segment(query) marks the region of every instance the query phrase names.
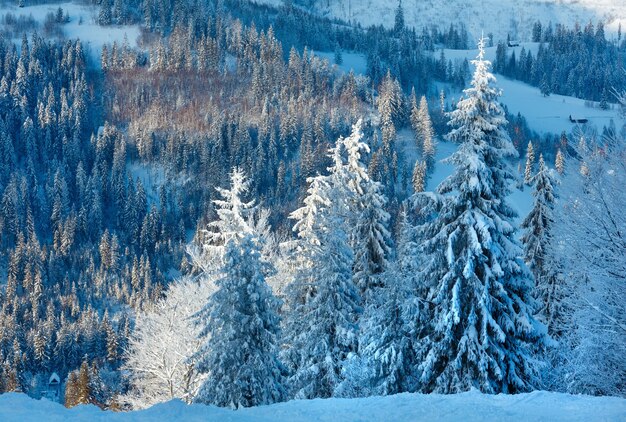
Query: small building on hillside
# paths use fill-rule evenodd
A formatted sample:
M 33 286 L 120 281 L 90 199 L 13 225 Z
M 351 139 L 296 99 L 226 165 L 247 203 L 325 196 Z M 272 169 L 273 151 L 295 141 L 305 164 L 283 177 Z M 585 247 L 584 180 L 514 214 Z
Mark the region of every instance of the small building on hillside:
M 60 402 L 61 394 L 61 381 L 59 376 L 55 371 L 50 375 L 47 387 L 42 393 L 42 397 L 56 402 Z
M 569 118 L 570 122 L 575 123 L 587 123 L 588 121 L 587 117 L 572 115 L 570 113 Z
M 509 40 L 507 43 L 508 47 L 518 47 L 520 46 L 520 42 L 515 40 Z

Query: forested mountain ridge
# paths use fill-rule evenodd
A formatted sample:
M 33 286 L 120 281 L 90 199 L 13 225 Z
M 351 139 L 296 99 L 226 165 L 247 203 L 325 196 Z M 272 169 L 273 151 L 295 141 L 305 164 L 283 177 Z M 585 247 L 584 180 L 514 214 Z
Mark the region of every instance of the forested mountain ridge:
M 571 27 L 577 22 L 582 25 L 588 22 L 601 20 L 609 26 L 611 32 L 616 33 L 620 24 L 626 25 L 623 4 L 613 0 L 558 0 L 540 1 L 536 0 L 510 1 L 489 0 L 479 3 L 473 2 L 453 1 L 447 2 L 445 6 L 433 1 L 411 0 L 402 1 L 406 24 L 411 27 L 421 28 L 425 22 L 441 28 L 447 28 L 452 24 L 463 23 L 473 38 L 478 38 L 483 33 L 493 33 L 497 39 L 505 39 L 508 33 L 515 40 L 529 40 L 532 33 L 532 25 L 538 20 L 544 25 L 560 23 Z M 379 0 L 367 0 L 358 2 L 347 0 L 291 0 L 292 3 L 324 16 L 360 24 L 365 27 L 372 25 L 382 25 L 388 28 L 394 27 L 397 7 L 399 2 Z M 282 0 L 254 0 L 258 3 L 277 5 L 281 4 Z

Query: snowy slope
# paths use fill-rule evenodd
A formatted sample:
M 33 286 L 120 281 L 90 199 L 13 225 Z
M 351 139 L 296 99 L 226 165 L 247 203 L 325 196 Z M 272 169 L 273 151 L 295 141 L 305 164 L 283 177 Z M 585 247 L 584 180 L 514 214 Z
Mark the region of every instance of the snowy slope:
M 584 100 L 573 97 L 553 94 L 545 98 L 537 88 L 520 81 L 509 79 L 501 75 L 497 75 L 497 86 L 502 90 L 503 94 L 500 100 L 508 109 L 510 113 L 515 114 L 520 113 L 526 118 L 530 128 L 540 134 L 551 133 L 559 134 L 564 131 L 569 134 L 575 126 L 568 120 L 569 115 L 585 117 L 589 119 L 589 124 L 600 130 L 605 126 L 609 126 L 612 119 L 618 128 L 625 122 L 615 109 L 603 110 L 597 107 L 589 107 Z M 477 57 L 478 49 L 462 50 L 443 49 L 446 59 L 454 61 L 466 59 L 470 61 Z M 519 47 L 507 49 L 509 54 L 515 53 L 518 58 L 522 48 L 536 56 L 538 48 L 538 43 L 522 43 Z M 493 62 L 496 52 L 496 47 L 488 47 L 486 53 L 485 58 Z M 441 50 L 432 53 L 438 57 Z M 458 100 L 459 94 L 449 100 Z
M 435 25 L 445 29 L 451 24 L 465 23 L 470 33 L 474 38 L 478 38 L 483 30 L 485 34 L 492 32 L 496 39 L 506 39 L 507 33 L 520 40 L 529 40 L 532 25 L 535 21 L 561 23 L 571 26 L 577 22 L 585 24 L 591 20 L 595 23 L 600 20 L 607 23 L 607 32 L 617 32 L 619 20 L 626 29 L 626 0 L 462 0 L 402 0 L 406 24 L 420 29 L 425 26 Z M 322 15 L 358 22 L 365 26 L 382 24 L 388 27 L 393 26 L 398 0 L 316 0 L 315 10 Z M 280 4 L 282 0 L 252 0 L 257 2 L 275 5 Z
M 585 117 L 589 120 L 589 124 L 599 130 L 610 125 L 612 119 L 618 128 L 624 124 L 624 119 L 615 109 L 601 110 L 595 103 L 593 108 L 588 105 L 594 103 L 573 97 L 554 94 L 544 98 L 539 89 L 523 82 L 509 79 L 501 75 L 497 75 L 497 86 L 501 89 L 503 94 L 500 100 L 508 109 L 511 114 L 521 113 L 527 120 L 529 127 L 540 134 L 570 132 L 574 129 L 574 125 L 568 120 L 569 115 Z M 337 67 L 346 73 L 352 70 L 357 74 L 366 74 L 366 59 L 363 54 L 349 53 L 343 53 L 343 64 Z M 476 57 L 478 49 L 459 50 L 443 49 L 446 60 L 459 61 L 466 59 L 470 61 Z M 522 48 L 536 56 L 539 43 L 523 43 L 518 47 L 508 49 L 509 54 L 515 53 L 518 58 Z M 314 55 L 327 59 L 331 65 L 334 61 L 334 53 L 315 51 Z M 486 52 L 486 59 L 494 61 L 497 47 L 487 47 Z M 447 98 L 448 103 L 454 103 L 460 98 L 461 91 Z M 433 54 L 438 58 L 441 50 L 437 50 Z
M 625 122 L 616 110 L 602 110 L 596 107 L 592 108 L 587 106 L 584 100 L 554 94 L 544 98 L 539 89 L 522 82 L 509 79 L 496 74 L 498 87 L 502 90 L 503 94 L 500 100 L 512 114 L 521 113 L 527 120 L 529 127 L 540 134 L 571 132 L 575 125 L 568 120 L 568 115 L 583 116 L 589 119 L 589 124 L 600 130 L 613 120 L 617 127 L 621 127 Z M 426 190 L 433 191 L 455 169 L 452 165 L 442 162 L 456 150 L 458 145 L 438 139 L 434 170 L 427 182 Z M 513 185 L 508 199 L 510 204 L 517 213 L 517 222 L 521 223 L 532 207 L 533 201 L 530 188 L 519 189 Z M 415 161 L 419 156 L 412 132 L 408 130 L 400 130 L 398 134 L 398 146 L 402 151 L 408 166 L 412 169 Z M 344 54 L 344 63 L 338 67 L 341 71 L 348 72 L 353 69 L 357 74 L 365 72 L 365 57 L 360 54 Z M 456 60 L 473 60 L 477 54 L 477 50 L 455 50 L 445 49 L 444 53 L 447 59 Z M 523 43 L 518 47 L 513 49 L 518 56 L 522 47 L 536 54 L 538 43 Z M 492 61 L 495 57 L 495 47 L 486 48 L 486 58 Z M 313 54 L 328 59 L 332 64 L 334 53 L 316 52 Z M 456 102 L 461 95 L 461 91 L 447 98 L 447 103 Z M 522 168 L 525 160 L 521 158 Z M 516 164 L 512 163 L 514 172 Z
M 362 54 L 358 53 L 354 53 L 344 52 L 342 55 L 343 63 L 339 66 L 338 66 L 341 70 L 347 73 L 352 71 L 356 74 L 362 74 L 364 75 L 367 71 L 367 62 L 366 57 Z M 330 64 L 334 64 L 334 52 L 328 52 L 312 51 L 313 54 L 327 60 Z
M 527 394 L 490 396 L 474 392 L 460 394 L 444 396 L 438 395 L 402 394 L 394 396 L 359 399 L 321 399 L 296 401 L 235 411 L 201 405 L 188 406 L 178 401 L 168 402 L 143 411 L 124 413 L 103 412 L 93 406 L 82 406 L 69 410 L 58 404 L 47 401 L 36 401 L 24 395 L 12 393 L 0 396 L 0 420 L 4 422 L 22 422 L 125 421 L 129 422 L 150 421 L 180 421 L 193 422 L 197 421 L 242 422 L 312 422 L 316 421 L 375 422 L 462 421 L 466 422 L 479 421 L 546 421 L 557 422 L 626 421 L 626 400 L 612 397 L 575 396 L 557 393 L 535 392 Z
M 56 12 L 60 6 L 69 16 L 70 21 L 61 26 L 65 37 L 72 39 L 80 38 L 85 50 L 99 63 L 100 54 L 103 44 L 116 42 L 120 44 L 127 38 L 130 46 L 135 46 L 140 30 L 137 25 L 119 26 L 99 26 L 95 21 L 99 11 L 99 7 L 76 4 L 69 2 L 61 3 L 34 5 L 19 8 L 13 5 L 4 5 L 0 7 L 0 18 L 9 13 L 17 17 L 22 16 L 26 17 L 30 16 L 41 25 L 45 22 L 47 14 Z M 20 43 L 21 39 L 15 41 Z

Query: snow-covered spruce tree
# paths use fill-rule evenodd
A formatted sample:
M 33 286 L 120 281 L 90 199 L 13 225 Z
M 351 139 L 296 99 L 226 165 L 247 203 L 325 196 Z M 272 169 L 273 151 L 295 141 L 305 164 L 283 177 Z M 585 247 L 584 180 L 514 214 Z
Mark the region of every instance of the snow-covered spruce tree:
M 404 13 L 402 5 L 402 1 L 400 0 L 396 9 L 395 14 L 395 18 L 394 31 L 396 35 L 400 35 L 405 28 Z
M 554 255 L 555 242 L 553 236 L 555 194 L 554 189 L 555 179 L 546 166 L 542 155 L 540 155 L 538 173 L 530 179 L 530 183 L 534 184 L 534 189 L 532 194 L 534 198 L 533 208 L 522 223 L 522 228 L 526 231 L 521 239 L 524 246 L 524 260 L 534 275 L 535 281 L 535 295 L 540 307 L 535 315 L 546 325 L 551 336 L 559 336 L 563 328 L 561 308 L 564 292 L 558 262 Z
M 100 11 L 98 15 L 98 25 L 104 26 L 111 25 L 112 21 L 112 11 L 111 9 L 112 5 L 110 0 L 102 0 L 100 7 Z
M 426 173 L 427 165 L 425 161 L 421 161 L 417 160 L 415 164 L 412 176 L 412 183 L 413 189 L 415 193 L 424 192 L 426 185 Z
M 200 335 L 208 338 L 195 355 L 197 359 L 197 369 L 208 376 L 201 386 L 194 401 L 224 407 L 239 408 L 274 403 L 284 399 L 285 393 L 282 382 L 282 366 L 278 359 L 279 319 L 278 314 L 280 303 L 273 295 L 265 280 L 264 274 L 267 270 L 262 262 L 259 241 L 253 234 L 246 234 L 243 238 L 227 240 L 222 277 L 216 281 L 217 290 L 197 315 L 198 322 L 202 327 Z
M 351 135 L 346 138 L 339 140 L 337 148 L 343 147 L 347 155 L 347 164 L 343 164 L 340 158 L 331 170 L 334 178 L 333 184 L 338 188 L 342 188 L 344 181 L 349 190 L 340 194 L 347 203 L 343 212 L 347 215 L 347 227 L 351 228 L 349 232 L 350 245 L 354 252 L 355 261 L 353 266 L 354 282 L 363 295 L 370 288 L 378 283 L 375 279 L 385 270 L 391 251 L 391 236 L 387 228 L 390 216 L 384 209 L 388 199 L 382 192 L 382 185 L 369 177 L 366 167 L 362 160 L 362 154 L 369 154 L 369 147 L 362 139 L 362 121 L 360 120 L 353 126 Z
M 355 284 L 364 296 L 368 296 L 371 288 L 381 284 L 380 278 L 388 265 L 388 259 L 391 253 L 391 236 L 387 227 L 390 216 L 384 208 L 387 202 L 385 195 L 381 192 L 382 188 L 378 182 L 371 181 L 362 197 L 363 208 L 359 214 L 356 224 L 353 229 L 355 234 L 354 253 L 354 264 L 353 268 Z
M 407 214 L 404 209 L 400 216 L 400 226 L 396 260 L 383 275 L 383 283 L 375 288 L 371 297 L 375 299 L 368 301 L 363 315 L 360 319 L 359 354 L 346 363 L 346 379 L 336 391 L 339 396 L 356 397 L 372 395 L 385 395 L 416 390 L 416 382 L 415 369 L 419 363 L 416 359 L 414 346 L 415 340 L 421 336 L 425 321 L 424 302 L 419 299 L 423 286 L 417 285 L 415 275 L 422 264 L 420 261 L 415 228 L 408 220 Z
M 414 390 L 414 368 L 415 364 L 411 323 L 416 320 L 416 303 L 408 299 L 411 295 L 408 280 L 398 271 L 390 269 L 384 273 L 384 284 L 373 288 L 371 292 L 375 299 L 369 301 L 360 320 L 359 343 L 358 354 L 349 359 L 345 366 L 345 379 L 336 390 L 336 395 L 347 397 L 359 397 L 373 395 L 387 395 Z
M 555 162 L 555 168 L 560 175 L 563 175 L 565 168 L 565 159 L 563 154 L 560 148 L 557 151 Z
M 283 340 L 285 346 L 282 352 L 283 361 L 289 365 L 291 372 L 295 371 L 297 364 L 301 358 L 301 350 L 291 346 L 292 338 L 298 336 L 305 328 L 309 322 L 299 317 L 298 313 L 315 293 L 315 287 L 312 279 L 315 253 L 321 245 L 319 237 L 319 225 L 322 218 L 320 214 L 330 205 L 326 194 L 329 188 L 328 183 L 328 176 L 318 176 L 308 179 L 309 187 L 302 207 L 292 213 L 290 217 L 296 220 L 293 230 L 297 235 L 297 240 L 290 242 L 290 252 L 293 258 L 294 267 L 292 280 L 285 288 L 285 294 L 287 313 L 284 321 Z
M 421 96 L 419 107 L 413 89 L 411 96 L 411 110 L 410 119 L 412 128 L 414 132 L 417 146 L 420 151 L 421 151 L 423 160 L 426 161 L 428 171 L 433 169 L 436 145 L 434 138 L 435 135 L 428 107 L 428 103 L 425 96 Z
M 410 105 L 410 113 L 409 118 L 412 130 L 413 130 L 415 142 L 418 149 L 421 149 L 423 144 L 421 136 L 421 130 L 420 111 L 419 106 L 417 102 L 417 98 L 414 86 L 409 97 Z
M 292 213 L 291 218 L 297 220 L 293 230 L 298 234 L 297 247 L 299 267 L 294 279 L 285 292 L 288 308 L 286 316 L 283 357 L 290 371 L 289 384 L 290 396 L 300 398 L 330 397 L 342 379 L 342 368 L 347 357 L 357 349 L 357 319 L 361 311 L 359 294 L 352 278 L 353 253 L 350 247 L 343 215 L 345 200 L 341 195 L 346 191 L 336 184 L 338 171 L 331 171 L 331 176 L 319 176 L 308 179 L 310 184 L 304 206 Z
M 531 184 L 531 180 L 534 176 L 534 170 L 535 154 L 533 145 L 531 141 L 529 141 L 527 148 L 526 160 L 524 176 L 524 182 L 527 186 Z
M 427 167 L 427 171 L 432 171 L 434 164 L 436 144 L 434 139 L 435 135 L 428 108 L 428 103 L 425 96 L 421 97 L 419 109 L 419 115 L 422 144 L 422 155 Z
M 449 116 L 452 129 L 448 138 L 460 144 L 458 150 L 447 160 L 456 167 L 453 174 L 438 186 L 438 212 L 436 218 L 419 229 L 424 237 L 421 247 L 429 261 L 421 274 L 421 283 L 434 286 L 424 299 L 433 303 L 431 311 L 429 333 L 418 341 L 416 349 L 423 360 L 420 366 L 420 387 L 423 392 L 453 393 L 476 388 L 486 393 L 513 393 L 531 390 L 538 382 L 537 363 L 530 350 L 546 340 L 545 328 L 532 316 L 535 303 L 531 295 L 533 286 L 532 275 L 521 259 L 522 249 L 516 238 L 513 220 L 515 213 L 505 201 L 513 175 L 504 159 L 515 156 L 516 152 L 505 130 L 506 122 L 504 111 L 498 102 L 499 91 L 493 85 L 495 78 L 489 71 L 490 63 L 484 59 L 485 38 L 478 43 L 479 53 L 473 63 L 476 67 L 470 87 Z
M 393 194 L 398 175 L 396 143 L 396 126 L 404 121 L 404 106 L 403 101 L 404 97 L 399 82 L 392 77 L 389 70 L 381 82 L 379 89 L 379 96 L 377 100 L 377 106 L 380 116 L 380 123 L 382 139 L 382 148 L 376 152 L 381 155 L 381 164 L 382 170 L 379 174 L 380 178 L 378 179 L 384 186 L 389 195 Z
M 247 201 L 243 198 L 249 193 L 249 181 L 241 169 L 235 167 L 230 174 L 230 189 L 216 188 L 221 198 L 213 201 L 216 213 L 218 218 L 208 224 L 207 229 L 202 231 L 204 238 L 201 246 L 194 245 L 188 248 L 188 252 L 192 259 L 194 264 L 206 274 L 213 274 L 222 267 L 225 246 L 232 238 L 241 238 L 247 234 L 257 233 L 260 237 L 264 237 L 268 234 L 267 217 L 267 212 L 255 206 L 254 201 Z
M 214 201 L 215 206 L 218 219 L 208 224 L 208 228 L 206 232 L 208 242 L 206 247 L 209 248 L 218 245 L 224 246 L 234 237 L 242 237 L 248 234 L 252 233 L 251 220 L 250 216 L 254 205 L 254 201 L 244 201 L 244 196 L 248 193 L 249 187 L 249 182 L 243 172 L 238 168 L 234 168 L 230 175 L 230 189 L 216 188 L 222 198 Z
M 365 194 L 371 181 L 365 165 L 362 160 L 362 156 L 369 153 L 370 149 L 366 142 L 361 141 L 363 137 L 362 128 L 362 121 L 360 118 L 353 127 L 350 136 L 338 140 L 336 147 L 331 150 L 331 155 L 335 164 L 328 170 L 333 174 L 343 179 L 335 182 L 341 182 L 345 179 L 346 185 L 349 190 L 346 197 L 347 205 L 355 210 L 359 210 L 363 208 L 362 198 Z M 342 157 L 342 147 L 345 151 L 347 156 L 346 164 L 344 165 Z

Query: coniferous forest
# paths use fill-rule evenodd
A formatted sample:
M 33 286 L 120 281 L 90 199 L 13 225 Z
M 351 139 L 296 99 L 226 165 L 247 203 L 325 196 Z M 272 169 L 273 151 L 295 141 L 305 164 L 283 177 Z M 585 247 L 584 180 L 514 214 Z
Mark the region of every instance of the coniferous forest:
M 598 396 L 626 397 L 626 128 L 626 39 L 607 32 L 602 21 L 574 25 L 536 22 L 518 57 L 515 42 L 470 33 L 462 21 L 444 28 L 407 26 L 404 20 L 405 3 L 394 7 L 394 26 L 365 26 L 315 14 L 306 2 L 257 3 L 241 0 L 95 0 L 57 5 L 42 21 L 18 13 L 52 3 L 26 0 L 0 14 L 0 393 L 18 392 L 63 403 L 67 408 L 86 403 L 113 410 L 141 409 L 173 399 L 232 408 L 249 407 L 297 399 L 370 397 L 409 392 L 450 394 L 476 390 L 488 394 L 514 394 L 541 390 Z M 587 104 L 590 118 L 570 112 L 570 129 L 541 130 L 503 104 L 499 81 L 538 88 L 544 101 L 558 94 Z M 107 40 L 99 46 L 63 33 L 77 19 L 77 7 L 91 7 L 94 30 L 137 28 L 138 39 Z M 598 109 L 612 116 L 609 124 L 593 124 Z M 50 388 L 53 373 L 60 379 L 56 390 Z

